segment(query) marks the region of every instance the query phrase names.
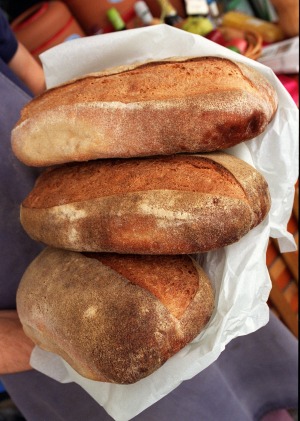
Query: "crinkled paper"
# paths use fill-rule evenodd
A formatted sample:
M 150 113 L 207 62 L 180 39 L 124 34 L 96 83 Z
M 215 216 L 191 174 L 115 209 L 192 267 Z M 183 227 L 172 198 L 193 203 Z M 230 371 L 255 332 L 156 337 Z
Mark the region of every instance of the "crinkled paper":
M 251 164 L 264 175 L 268 183 L 272 200 L 271 210 L 267 218 L 238 242 L 222 249 L 197 256 L 213 283 L 216 293 L 216 306 L 210 322 L 197 338 L 169 360 L 158 370 L 146 378 L 132 385 L 118 385 L 91 381 L 79 375 L 65 362 L 59 357 L 36 347 L 31 355 L 31 363 L 34 368 L 62 383 L 73 382 L 77 383 L 99 403 L 117 421 L 126 421 L 132 418 L 176 388 L 180 383 L 193 377 L 214 362 L 232 339 L 255 331 L 268 323 L 269 313 L 267 301 L 271 287 L 271 283 L 266 265 L 266 253 L 269 237 L 277 238 L 282 252 L 294 251 L 296 247 L 293 237 L 287 231 L 286 226 L 291 214 L 294 195 L 294 186 L 298 177 L 298 110 L 288 93 L 272 71 L 263 65 L 218 45 L 202 37 L 165 25 L 158 25 L 149 27 L 87 37 L 66 42 L 45 52 L 41 55 L 48 88 L 82 75 L 120 65 L 151 59 L 160 59 L 177 56 L 203 56 L 210 55 L 229 58 L 248 64 L 262 73 L 276 89 L 279 97 L 279 107 L 274 119 L 263 134 L 251 140 L 229 149 L 227 151 Z

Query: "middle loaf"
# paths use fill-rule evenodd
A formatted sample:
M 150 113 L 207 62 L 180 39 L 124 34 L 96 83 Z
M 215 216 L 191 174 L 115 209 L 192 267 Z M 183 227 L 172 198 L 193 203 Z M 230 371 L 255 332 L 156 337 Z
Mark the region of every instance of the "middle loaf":
M 82 163 L 74 163 L 46 170 L 38 179 L 34 188 L 21 205 L 21 223 L 28 234 L 34 239 L 51 246 L 77 251 L 89 251 L 146 254 L 183 254 L 204 252 L 226 246 L 237 241 L 265 218 L 270 208 L 270 196 L 266 181 L 256 169 L 238 158 L 218 151 L 214 154 L 196 155 L 180 155 L 134 159 L 99 160 Z

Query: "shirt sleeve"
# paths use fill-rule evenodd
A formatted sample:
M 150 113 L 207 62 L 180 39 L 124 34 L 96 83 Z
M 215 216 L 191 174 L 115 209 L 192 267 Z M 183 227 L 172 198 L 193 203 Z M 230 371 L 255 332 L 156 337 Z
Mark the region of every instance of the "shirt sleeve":
M 2 60 L 6 63 L 8 63 L 12 58 L 17 50 L 18 44 L 17 40 L 13 32 L 5 15 L 1 9 L 0 7 L 0 56 Z

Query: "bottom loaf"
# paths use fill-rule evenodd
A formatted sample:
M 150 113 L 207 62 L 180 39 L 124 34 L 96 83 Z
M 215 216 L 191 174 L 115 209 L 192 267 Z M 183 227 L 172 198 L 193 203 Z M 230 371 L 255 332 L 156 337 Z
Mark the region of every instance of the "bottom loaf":
M 159 368 L 172 356 L 195 338 L 207 324 L 212 314 L 214 306 L 214 292 L 210 281 L 199 265 L 189 255 L 175 256 L 155 256 L 121 255 L 105 253 L 81 253 L 51 248 L 46 248 L 29 266 L 22 278 L 17 294 L 17 310 L 25 332 L 41 348 L 59 355 L 84 377 L 99 381 L 123 384 L 133 383 L 149 375 Z

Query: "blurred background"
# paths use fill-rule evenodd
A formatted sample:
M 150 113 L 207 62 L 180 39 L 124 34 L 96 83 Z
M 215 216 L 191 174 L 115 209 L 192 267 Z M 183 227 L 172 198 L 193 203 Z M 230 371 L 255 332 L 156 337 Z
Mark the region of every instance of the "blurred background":
M 35 59 L 39 62 L 39 54 L 54 46 L 71 39 L 96 35 L 163 23 L 167 24 L 209 39 L 214 42 L 268 66 L 274 71 L 295 102 L 299 107 L 299 0 L 229 0 L 225 1 L 211 0 L 147 0 L 143 1 L 125 0 L 72 0 L 50 1 L 20 0 L 0 0 L 0 6 L 5 13 L 16 38 L 25 45 Z M 268 303 L 272 311 L 298 339 L 298 251 L 289 253 L 280 253 L 277 241 L 270 238 L 266 260 L 272 282 L 272 287 Z M 0 383 L 0 421 L 16 421 L 25 419 L 9 401 L 9 398 Z M 288 228 L 298 246 L 298 218 L 299 186 L 297 181 L 293 209 Z

